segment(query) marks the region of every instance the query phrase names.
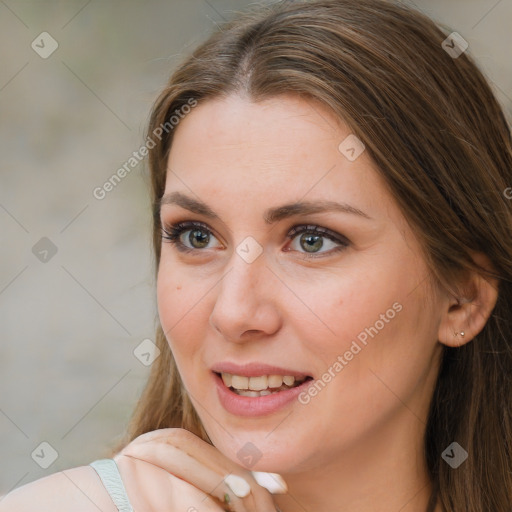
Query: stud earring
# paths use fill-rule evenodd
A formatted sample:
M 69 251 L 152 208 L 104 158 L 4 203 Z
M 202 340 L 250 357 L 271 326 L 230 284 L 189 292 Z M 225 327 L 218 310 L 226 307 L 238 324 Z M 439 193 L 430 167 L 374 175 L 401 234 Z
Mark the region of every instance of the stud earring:
M 463 331 L 460 332 L 461 337 L 464 337 L 465 336 L 465 332 Z M 454 336 L 458 336 L 459 333 L 455 332 L 454 331 Z

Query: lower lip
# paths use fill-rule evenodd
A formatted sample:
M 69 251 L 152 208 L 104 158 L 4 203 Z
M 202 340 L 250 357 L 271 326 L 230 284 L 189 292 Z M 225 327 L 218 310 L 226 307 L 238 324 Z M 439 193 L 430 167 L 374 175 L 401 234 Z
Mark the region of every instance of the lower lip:
M 301 392 L 303 392 L 310 384 L 314 382 L 313 379 L 306 380 L 299 386 L 268 395 L 257 397 L 250 397 L 238 395 L 230 389 L 226 387 L 220 375 L 213 373 L 219 399 L 223 407 L 230 413 L 235 415 L 253 417 L 267 415 L 274 413 L 283 408 L 295 400 Z

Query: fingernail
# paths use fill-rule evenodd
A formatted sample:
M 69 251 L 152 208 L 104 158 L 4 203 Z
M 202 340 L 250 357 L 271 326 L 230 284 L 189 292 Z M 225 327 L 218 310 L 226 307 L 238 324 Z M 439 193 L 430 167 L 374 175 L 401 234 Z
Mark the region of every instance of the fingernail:
M 273 473 L 252 471 L 252 474 L 259 485 L 265 488 L 272 494 L 285 494 L 289 491 L 286 483 L 283 478 L 279 474 Z
M 243 478 L 233 474 L 231 474 L 223 478 L 225 482 L 235 495 L 240 498 L 244 498 L 251 492 L 251 488 L 248 482 Z

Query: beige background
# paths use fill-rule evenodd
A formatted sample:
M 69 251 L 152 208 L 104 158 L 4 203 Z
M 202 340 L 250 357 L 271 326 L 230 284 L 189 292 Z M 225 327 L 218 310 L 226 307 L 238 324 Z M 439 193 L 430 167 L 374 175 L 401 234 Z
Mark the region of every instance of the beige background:
M 146 338 L 152 339 L 156 312 L 153 287 L 147 171 L 141 163 L 101 201 L 94 198 L 92 190 L 105 182 L 143 143 L 143 131 L 152 102 L 180 57 L 208 35 L 216 23 L 231 17 L 234 9 L 244 10 L 251 2 L 230 0 L 107 1 L 1 0 L 0 5 L 0 232 L 2 236 L 0 254 L 0 494 L 59 470 L 91 462 L 122 433 L 149 370 L 133 354 L 134 349 Z M 477 58 L 510 118 L 512 110 L 512 75 L 510 64 L 512 0 L 484 0 L 464 1 L 446 0 L 416 1 L 416 6 L 462 35 L 469 43 L 469 52 Z M 60 46 L 45 60 L 31 48 L 31 42 L 43 31 L 48 31 Z M 45 441 L 57 451 L 59 457 L 45 470 L 30 455 Z M 58 251 L 42 263 L 31 250 L 42 237 L 50 239 Z M 49 448 L 38 449 L 39 461 L 51 455 Z

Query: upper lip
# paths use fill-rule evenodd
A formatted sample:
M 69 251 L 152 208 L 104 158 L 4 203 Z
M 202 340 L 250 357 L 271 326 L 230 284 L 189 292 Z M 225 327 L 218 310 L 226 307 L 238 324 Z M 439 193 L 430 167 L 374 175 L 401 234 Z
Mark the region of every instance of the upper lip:
M 212 371 L 218 373 L 226 373 L 230 374 L 250 377 L 254 377 L 266 375 L 275 375 L 301 377 L 311 377 L 308 373 L 267 364 L 258 362 L 253 362 L 240 365 L 235 363 L 226 361 L 227 362 L 221 362 L 214 364 L 211 368 Z

